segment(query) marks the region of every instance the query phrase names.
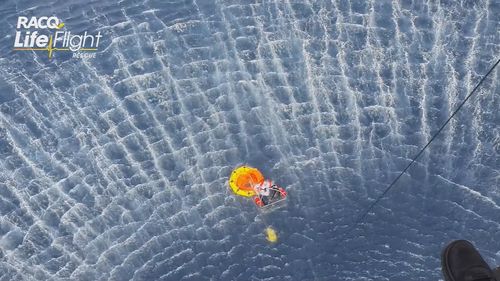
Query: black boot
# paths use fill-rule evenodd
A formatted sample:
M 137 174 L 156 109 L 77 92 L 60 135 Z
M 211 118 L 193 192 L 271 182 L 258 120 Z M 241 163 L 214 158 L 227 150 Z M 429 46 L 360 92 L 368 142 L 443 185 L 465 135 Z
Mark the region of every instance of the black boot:
M 493 275 L 495 279 L 496 280 L 500 280 L 500 267 L 498 267 L 493 270 Z
M 500 281 L 500 280 L 496 280 L 491 269 L 471 243 L 465 240 L 457 240 L 452 242 L 443 250 L 441 258 L 443 275 L 446 281 Z

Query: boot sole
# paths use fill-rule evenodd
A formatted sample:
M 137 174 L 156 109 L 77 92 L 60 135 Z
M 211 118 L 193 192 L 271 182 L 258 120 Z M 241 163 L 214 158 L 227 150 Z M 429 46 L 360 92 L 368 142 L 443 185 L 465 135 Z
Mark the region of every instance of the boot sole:
M 450 269 L 447 262 L 448 254 L 450 249 L 457 243 L 465 241 L 466 240 L 456 240 L 451 243 L 443 250 L 441 254 L 441 258 L 442 272 L 445 279 L 445 281 L 456 281 L 455 278 L 452 277 L 450 273 Z

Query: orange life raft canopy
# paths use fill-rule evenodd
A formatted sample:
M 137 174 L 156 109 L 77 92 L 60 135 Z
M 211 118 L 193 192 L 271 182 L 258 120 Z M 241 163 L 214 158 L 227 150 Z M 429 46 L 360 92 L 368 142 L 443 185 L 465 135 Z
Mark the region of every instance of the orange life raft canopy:
M 235 169 L 231 174 L 229 181 L 229 185 L 231 189 L 235 194 L 246 197 L 251 197 L 257 195 L 254 189 L 254 185 L 262 184 L 264 181 L 264 177 L 258 169 L 246 166 L 242 166 Z

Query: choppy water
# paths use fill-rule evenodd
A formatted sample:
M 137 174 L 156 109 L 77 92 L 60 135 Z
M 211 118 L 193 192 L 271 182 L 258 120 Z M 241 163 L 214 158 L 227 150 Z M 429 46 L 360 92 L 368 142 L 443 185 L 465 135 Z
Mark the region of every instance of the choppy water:
M 496 70 L 410 171 L 364 221 L 340 241 L 341 234 L 405 166 L 500 56 L 500 4 L 498 0 L 480 1 L 159 1 L 3 1 L 0 7 L 0 280 L 440 280 L 440 248 L 451 239 L 464 238 L 472 240 L 492 265 L 500 264 L 500 70 Z M 94 59 L 73 59 L 59 52 L 49 61 L 46 53 L 12 52 L 17 16 L 50 14 L 63 18 L 68 29 L 102 31 L 104 47 Z M 227 179 L 233 167 L 247 162 L 290 190 L 287 207 L 261 217 L 249 200 L 232 196 L 227 189 Z M 279 232 L 280 243 L 268 245 L 262 232 L 269 223 Z

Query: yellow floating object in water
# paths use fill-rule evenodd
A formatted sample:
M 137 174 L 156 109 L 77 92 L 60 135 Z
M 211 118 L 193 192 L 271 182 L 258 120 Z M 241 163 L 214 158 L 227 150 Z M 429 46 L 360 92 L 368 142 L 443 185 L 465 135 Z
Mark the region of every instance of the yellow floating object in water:
M 229 185 L 232 191 L 236 194 L 241 196 L 248 197 L 256 196 L 256 193 L 254 189 L 254 185 L 261 184 L 264 180 L 264 178 L 260 171 L 255 168 L 250 167 L 246 166 L 242 166 L 235 169 L 231 174 L 229 181 Z
M 273 243 L 277 242 L 278 238 L 276 231 L 271 227 L 267 227 L 265 230 L 266 235 L 266 239 L 270 242 Z

